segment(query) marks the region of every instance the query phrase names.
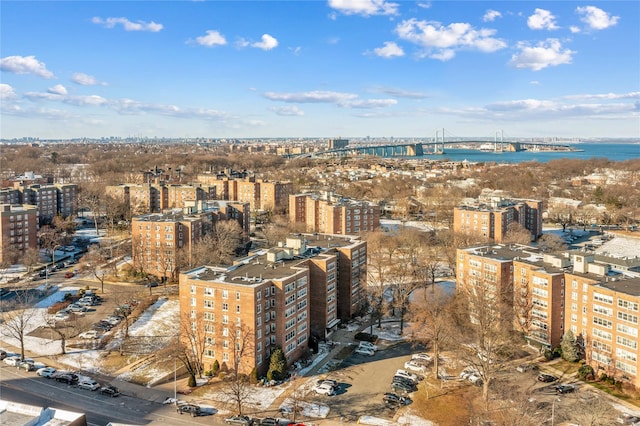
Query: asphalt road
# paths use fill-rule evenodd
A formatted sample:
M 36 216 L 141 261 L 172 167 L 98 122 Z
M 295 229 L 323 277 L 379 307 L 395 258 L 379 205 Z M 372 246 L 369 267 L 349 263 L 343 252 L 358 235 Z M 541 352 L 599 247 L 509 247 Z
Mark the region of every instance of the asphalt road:
M 75 412 L 86 413 L 88 425 L 93 426 L 104 426 L 111 422 L 115 422 L 136 425 L 146 425 L 153 424 L 162 425 L 224 424 L 223 419 L 210 416 L 192 417 L 177 414 L 174 406 L 155 403 L 129 396 L 123 396 L 112 398 L 99 393 L 86 390 L 37 376 L 34 372 L 26 372 L 1 363 L 0 368 L 0 396 L 5 400 L 39 406 L 58 408 Z

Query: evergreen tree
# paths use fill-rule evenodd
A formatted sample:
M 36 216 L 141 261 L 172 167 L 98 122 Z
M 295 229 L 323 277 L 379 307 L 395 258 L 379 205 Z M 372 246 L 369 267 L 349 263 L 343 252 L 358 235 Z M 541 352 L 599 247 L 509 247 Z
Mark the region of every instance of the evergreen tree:
M 270 364 L 269 369 L 267 373 L 267 381 L 276 380 L 283 380 L 286 376 L 287 362 L 284 353 L 281 348 L 276 348 L 272 353 L 270 359 Z
M 563 336 L 561 343 L 562 355 L 563 359 L 572 362 L 578 361 L 579 357 L 577 347 L 577 342 L 575 337 L 572 331 L 568 330 Z

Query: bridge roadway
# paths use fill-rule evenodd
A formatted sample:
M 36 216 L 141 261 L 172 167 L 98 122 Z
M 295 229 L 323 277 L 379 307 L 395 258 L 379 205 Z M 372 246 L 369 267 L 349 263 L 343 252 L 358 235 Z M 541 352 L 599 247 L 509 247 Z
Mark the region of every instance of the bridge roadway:
M 569 145 L 507 141 L 471 140 L 465 140 L 463 141 L 437 141 L 413 143 L 374 145 L 355 145 L 337 149 L 333 149 L 317 152 L 288 155 L 289 158 L 308 158 L 324 156 L 369 155 L 383 157 L 409 157 L 422 156 L 428 153 L 435 154 L 445 154 L 445 146 L 482 144 L 493 145 L 496 152 L 506 151 L 515 152 L 530 149 L 542 148 L 547 149 L 566 149 Z

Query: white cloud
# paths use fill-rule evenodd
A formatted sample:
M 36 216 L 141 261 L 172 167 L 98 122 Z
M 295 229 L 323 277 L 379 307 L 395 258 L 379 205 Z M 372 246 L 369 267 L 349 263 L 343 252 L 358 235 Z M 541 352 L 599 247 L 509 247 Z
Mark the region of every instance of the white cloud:
M 101 85 L 105 86 L 107 84 L 99 81 L 94 77 L 84 73 L 74 73 L 71 78 L 71 81 L 77 84 L 86 86 L 95 85 Z
M 413 92 L 402 89 L 395 88 L 381 87 L 375 87 L 371 90 L 374 92 L 388 94 L 386 95 L 403 98 L 418 99 L 424 99 L 430 96 L 426 94 L 421 92 Z
M 288 50 L 290 50 L 293 54 L 297 56 L 302 51 L 302 47 L 301 46 L 297 46 L 295 47 L 289 47 Z
M 141 21 L 133 22 L 128 19 L 124 17 L 111 17 L 104 19 L 100 17 L 92 17 L 92 23 L 101 25 L 107 28 L 113 28 L 118 24 L 122 25 L 125 31 L 137 31 L 158 32 L 163 29 L 163 25 L 153 22 L 149 22 Z
M 63 85 L 59 84 L 48 89 L 47 91 L 52 94 L 61 95 L 65 95 L 68 93 L 66 88 Z
M 250 42 L 245 39 L 241 37 L 236 40 L 235 44 L 237 48 L 241 48 L 248 47 L 250 44 Z
M 217 31 L 213 30 L 207 30 L 206 35 L 202 36 L 196 37 L 195 42 L 200 45 L 208 47 L 212 47 L 218 45 L 226 45 L 227 41 L 225 37 Z
M 0 99 L 5 100 L 17 98 L 14 90 L 12 86 L 8 85 L 9 84 L 0 83 Z
M 413 18 L 399 23 L 394 31 L 403 39 L 428 49 L 426 56 L 441 60 L 448 60 L 454 57 L 457 50 L 466 49 L 472 49 L 484 52 L 493 52 L 505 48 L 507 44 L 502 40 L 493 37 L 496 31 L 491 29 L 474 29 L 469 23 L 452 23 L 445 27 L 441 23 L 433 21 L 420 21 Z
M 300 110 L 297 106 L 284 106 L 280 107 L 270 107 L 269 110 L 281 116 L 304 116 L 304 111 Z
M 374 55 L 385 58 L 400 57 L 404 56 L 404 50 L 394 42 L 384 42 L 383 47 L 373 49 Z
M 518 44 L 520 52 L 513 55 L 509 63 L 516 68 L 526 68 L 538 71 L 550 66 L 554 66 L 571 63 L 572 57 L 576 52 L 568 49 L 563 50 L 560 41 L 556 39 L 548 39 L 545 41 L 541 41 L 535 46 L 531 46 L 524 42 Z
M 358 95 L 350 93 L 326 91 L 313 91 L 309 92 L 289 93 L 266 92 L 262 95 L 269 100 L 291 103 L 325 103 L 334 104 L 341 107 L 356 108 L 376 108 L 385 107 L 397 104 L 396 99 L 379 99 L 365 100 L 359 99 Z
M 267 92 L 262 95 L 270 100 L 294 103 L 343 103 L 357 98 L 357 95 L 348 93 L 327 91 L 310 91 L 312 92 L 289 93 L 285 93 Z
M 373 99 L 369 100 L 356 100 L 348 102 L 341 106 L 354 108 L 365 109 L 381 108 L 396 105 L 398 102 L 394 99 Z
M 263 34 L 261 40 L 261 42 L 255 42 L 250 45 L 253 47 L 258 48 L 267 51 L 272 49 L 278 46 L 278 42 L 275 38 L 268 34 Z
M 430 2 L 419 2 L 418 1 L 417 6 L 421 8 L 428 9 L 432 6 Z
M 581 29 L 579 27 L 575 26 L 570 26 L 569 28 L 571 33 L 580 33 L 581 31 Z
M 556 20 L 555 16 L 551 14 L 551 12 L 547 10 L 536 8 L 533 15 L 529 16 L 527 22 L 529 28 L 535 30 L 554 30 L 559 28 L 556 24 L 555 20 Z
M 42 62 L 38 61 L 34 56 L 11 56 L 0 59 L 0 70 L 10 72 L 17 74 L 34 74 L 47 79 L 55 78 L 54 77 L 53 73 L 46 69 L 46 65 Z
M 640 92 L 631 92 L 619 94 L 615 93 L 597 94 L 591 94 L 573 95 L 565 96 L 564 99 L 589 100 L 607 100 L 630 99 L 640 99 Z
M 484 22 L 492 22 L 497 18 L 503 17 L 502 16 L 502 14 L 498 11 L 492 10 L 490 9 L 486 11 L 486 12 L 482 19 L 483 19 Z
M 397 15 L 399 5 L 396 3 L 387 2 L 384 0 L 329 0 L 328 6 L 346 15 L 359 15 L 367 17 L 374 15 Z
M 580 20 L 587 24 L 590 29 L 599 30 L 605 29 L 612 26 L 615 26 L 620 18 L 617 16 L 611 16 L 606 12 L 594 6 L 587 6 L 583 7 L 577 7 L 576 12 L 581 16 Z

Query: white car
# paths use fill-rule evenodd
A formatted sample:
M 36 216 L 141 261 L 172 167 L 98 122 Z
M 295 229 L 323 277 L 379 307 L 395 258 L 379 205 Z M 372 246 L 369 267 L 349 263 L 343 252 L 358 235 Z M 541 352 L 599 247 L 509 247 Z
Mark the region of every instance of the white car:
M 51 367 L 45 367 L 37 370 L 36 373 L 39 376 L 49 378 L 53 378 L 57 370 L 55 368 Z
M 423 374 L 427 373 L 427 367 L 424 365 L 414 360 L 410 360 L 405 362 L 404 367 L 406 370 L 411 371 L 417 372 Z
M 18 356 L 10 356 L 12 357 L 8 357 L 3 360 L 4 363 L 11 366 L 17 366 L 21 361 L 20 357 Z
M 427 363 L 432 361 L 432 356 L 426 353 L 419 353 L 417 354 L 413 354 L 412 356 L 412 360 L 417 360 L 425 362 L 427 362 Z
M 395 376 L 399 376 L 412 380 L 412 381 L 417 383 L 420 379 L 416 374 L 411 373 L 408 371 L 402 369 L 398 369 L 395 374 Z
M 58 312 L 53 316 L 53 320 L 56 321 L 65 321 L 69 319 L 70 318 L 69 314 L 62 312 Z
M 78 382 L 77 387 L 83 389 L 94 391 L 100 388 L 100 386 L 96 381 L 89 379 L 90 380 L 85 379 Z
M 355 353 L 362 355 L 372 356 L 376 353 L 372 350 L 364 347 L 360 347 L 359 345 L 359 347 L 355 349 Z
M 378 346 L 370 342 L 365 341 L 361 341 L 359 344 L 359 347 L 362 347 L 374 351 L 374 352 L 378 350 Z
M 328 383 L 322 383 L 313 387 L 313 391 L 318 394 L 323 395 L 332 396 L 335 392 L 335 388 Z
M 95 330 L 89 330 L 79 334 L 78 337 L 84 339 L 96 339 L 100 336 L 98 336 L 98 332 Z

